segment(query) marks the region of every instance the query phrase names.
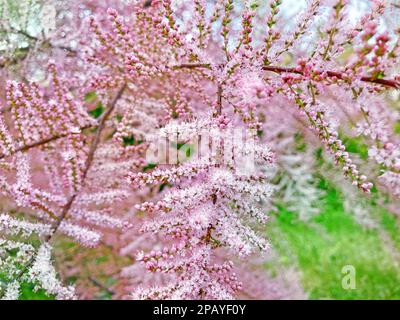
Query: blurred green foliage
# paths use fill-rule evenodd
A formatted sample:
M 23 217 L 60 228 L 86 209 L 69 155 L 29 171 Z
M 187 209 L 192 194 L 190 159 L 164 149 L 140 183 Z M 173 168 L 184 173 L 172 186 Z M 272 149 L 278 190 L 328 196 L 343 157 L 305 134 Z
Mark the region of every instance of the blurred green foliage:
M 306 223 L 298 220 L 296 214 L 287 211 L 283 208 L 269 225 L 267 233 L 274 247 L 279 253 L 279 263 L 289 267 L 295 266 L 301 272 L 301 282 L 310 299 L 400 299 L 400 275 L 396 253 L 400 248 L 399 223 L 395 217 L 376 205 L 374 205 L 374 215 L 379 223 L 378 229 L 366 229 L 356 222 L 351 214 L 344 211 L 342 193 L 323 182 L 321 188 L 326 189 L 326 196 L 321 214 Z M 349 264 L 356 268 L 356 289 L 342 289 L 342 267 Z M 395 247 L 391 247 L 383 242 L 382 234 L 388 234 Z M 268 269 L 279 268 L 275 265 L 267 264 Z

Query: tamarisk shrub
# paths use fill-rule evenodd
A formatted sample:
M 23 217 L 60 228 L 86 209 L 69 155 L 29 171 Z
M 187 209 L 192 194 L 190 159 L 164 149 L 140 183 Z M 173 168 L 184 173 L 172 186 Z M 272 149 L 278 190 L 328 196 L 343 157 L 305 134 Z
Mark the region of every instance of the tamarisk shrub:
M 205 119 L 199 122 L 164 127 L 161 134 L 172 140 L 174 136 L 187 142 L 192 140 L 194 135 L 204 138 L 201 129 L 211 133 L 211 139 L 216 146 L 212 154 L 205 154 L 171 169 L 157 169 L 149 173 L 135 173 L 128 176 L 135 186 L 160 182 L 174 184 L 177 189 L 170 191 L 158 202 L 146 202 L 136 207 L 140 210 L 155 215 L 156 219 L 143 225 L 142 232 L 164 232 L 171 240 L 171 245 L 161 250 L 148 253 L 139 253 L 137 259 L 143 262 L 149 271 L 160 272 L 178 272 L 179 276 L 176 281 L 162 288 L 140 289 L 133 294 L 137 298 L 185 298 L 231 299 L 240 286 L 235 275 L 230 273 L 232 266 L 231 261 L 220 264 L 213 263 L 213 251 L 220 247 L 227 247 L 235 253 L 243 257 L 251 254 L 255 247 L 264 251 L 267 247 L 266 242 L 241 220 L 264 223 L 266 218 L 265 213 L 252 203 L 268 200 L 271 189 L 264 176 L 256 174 L 243 174 L 235 166 L 235 162 L 230 155 L 222 165 L 220 159 L 213 159 L 213 156 L 223 155 L 219 141 L 223 141 L 224 151 L 235 148 L 235 139 L 229 135 L 231 127 L 224 117 L 220 116 L 216 118 Z M 265 148 L 255 145 L 244 147 L 243 153 L 252 152 L 254 159 L 262 164 L 272 164 L 272 154 Z M 221 139 L 221 128 L 229 133 Z M 234 156 L 238 156 L 238 151 L 234 150 Z
M 108 215 L 106 206 L 127 196 L 127 190 L 117 189 L 115 183 L 110 190 L 104 184 L 101 191 L 93 184 L 95 177 L 89 169 L 95 170 L 101 163 L 94 159 L 94 151 L 99 139 L 95 137 L 90 149 L 85 141 L 89 138 L 82 131 L 95 126 L 100 133 L 102 119 L 99 125 L 64 86 L 62 81 L 58 78 L 55 65 L 50 63 L 49 69 L 52 80 L 51 90 L 46 90 L 33 83 L 29 86 L 22 83 L 9 82 L 6 89 L 7 95 L 7 102 L 11 115 L 12 128 L 8 128 L 4 119 L 1 120 L 2 164 L 1 193 L 5 196 L 13 200 L 17 211 L 21 209 L 41 222 L 32 222 L 5 214 L 1 216 L 1 230 L 5 235 L 18 236 L 22 239 L 35 235 L 40 241 L 41 245 L 37 250 L 33 245 L 2 237 L 1 274 L 12 281 L 5 290 L 5 298 L 18 298 L 19 281 L 33 282 L 36 286 L 59 298 L 74 298 L 73 290 L 63 287 L 56 277 L 56 272 L 51 263 L 51 242 L 55 233 L 59 232 L 73 238 L 84 246 L 93 247 L 99 243 L 102 234 L 92 229 L 89 225 L 114 228 L 122 228 L 128 225 L 123 221 Z M 31 167 L 40 164 L 37 169 Z
M 56 30 L 32 34 L 32 29 L 3 18 L 0 24 L 12 41 L 15 34 L 26 41 L 29 54 L 17 55 L 21 47 L 9 46 L 0 60 L 1 73 L 7 76 L 0 118 L 1 164 L 1 191 L 6 205 L 0 217 L 0 264 L 1 296 L 5 299 L 18 298 L 21 283 L 29 282 L 60 299 L 90 297 L 91 288 L 82 288 L 83 280 L 75 289 L 56 275 L 80 274 L 85 262 L 77 255 L 74 272 L 67 263 L 56 270 L 52 263 L 54 256 L 62 256 L 63 252 L 55 252 L 55 239 L 66 241 L 63 235 L 86 247 L 111 250 L 113 256 L 126 256 L 128 261 L 115 277 L 120 282 L 112 288 L 106 288 L 115 298 L 164 299 L 232 299 L 249 287 L 263 293 L 258 277 L 241 276 L 250 256 L 259 255 L 270 247 L 262 235 L 268 211 L 283 203 L 305 220 L 317 212 L 321 192 L 316 188 L 317 176 L 343 176 L 347 180 L 352 200 L 373 194 L 389 200 L 388 210 L 397 206 L 400 193 L 399 113 L 397 100 L 400 81 L 398 73 L 400 28 L 385 25 L 386 10 L 385 1 L 370 1 L 370 7 L 355 20 L 352 0 L 309 0 L 292 22 L 285 13 L 289 0 L 255 1 L 224 0 L 78 1 L 66 2 L 46 1 L 58 18 Z M 346 146 L 346 137 L 359 138 L 368 150 L 364 159 L 351 153 Z M 315 156 L 321 145 L 335 167 L 320 174 Z M 34 82 L 38 70 L 47 76 Z M 102 287 L 93 277 L 92 284 Z

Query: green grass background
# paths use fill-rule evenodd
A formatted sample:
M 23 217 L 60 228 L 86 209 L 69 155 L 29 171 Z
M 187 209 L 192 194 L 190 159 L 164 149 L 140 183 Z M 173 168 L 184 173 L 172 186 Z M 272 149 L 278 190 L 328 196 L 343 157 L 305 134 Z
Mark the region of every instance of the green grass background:
M 290 267 L 294 265 L 300 272 L 302 285 L 310 299 L 400 299 L 400 277 L 399 262 L 395 255 L 400 248 L 399 224 L 395 216 L 388 213 L 377 205 L 372 205 L 374 218 L 378 221 L 378 227 L 374 229 L 366 229 L 355 221 L 351 213 L 345 212 L 341 193 L 332 187 L 322 186 L 326 191 L 324 204 L 320 214 L 306 223 L 298 220 L 296 214 L 281 209 L 270 224 L 267 233 L 274 247 L 278 252 L 278 264 L 274 261 L 266 264 L 267 268 L 276 272 L 279 264 Z M 356 289 L 342 289 L 342 268 L 346 265 L 354 265 L 356 272 Z M 381 234 L 386 234 L 389 238 L 392 246 L 388 246 L 382 238 Z

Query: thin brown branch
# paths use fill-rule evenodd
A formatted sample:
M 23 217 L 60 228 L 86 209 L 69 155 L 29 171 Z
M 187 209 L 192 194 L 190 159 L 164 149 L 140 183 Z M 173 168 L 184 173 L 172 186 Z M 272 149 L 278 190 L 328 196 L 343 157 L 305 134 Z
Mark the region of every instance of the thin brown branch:
M 29 150 L 29 149 L 44 145 L 48 143 L 65 137 L 69 135 L 71 133 L 63 133 L 65 134 L 56 135 L 42 140 L 25 145 L 17 148 L 10 154 L 0 154 L 0 159 L 7 158 L 5 157 L 10 156 L 18 152 L 25 151 Z M 82 130 L 89 129 L 95 127 L 92 125 L 88 125 L 81 128 L 79 129 Z
M 120 89 L 117 94 L 111 102 L 105 112 L 102 116 L 97 127 L 97 132 L 95 137 L 90 147 L 83 171 L 82 176 L 82 186 L 84 185 L 86 177 L 88 172 L 91 167 L 93 161 L 94 155 L 100 142 L 101 134 L 105 126 L 105 123 L 109 116 L 113 111 L 118 101 L 121 97 L 126 88 L 126 83 Z M 61 215 L 55 223 L 53 227 L 53 232 L 47 237 L 46 241 L 50 241 L 54 235 L 57 231 L 61 223 L 65 218 L 76 198 L 79 192 L 74 192 L 70 197 L 63 209 Z
M 397 89 L 400 89 L 400 82 L 393 79 L 379 79 L 371 77 L 365 76 L 359 79 L 364 82 L 367 82 Z M 303 72 L 298 70 L 294 68 L 288 67 L 274 66 L 264 66 L 262 70 L 278 73 L 292 73 L 297 74 L 304 75 Z M 171 67 L 174 69 L 187 69 L 206 68 L 210 68 L 210 64 L 204 64 L 196 63 L 190 64 L 182 64 Z M 339 79 L 344 80 L 343 74 L 339 72 L 333 71 L 326 71 L 327 77 L 335 77 Z
M 105 291 L 109 294 L 112 295 L 116 294 L 115 293 L 114 291 L 107 287 L 95 278 L 90 276 L 88 279 L 96 286 Z
M 217 112 L 220 116 L 222 112 L 222 95 L 223 91 L 222 86 L 223 85 L 219 84 L 217 90 Z
M 69 53 L 77 54 L 77 51 L 67 46 L 61 45 L 57 45 L 52 43 L 48 40 L 44 39 L 41 39 L 35 36 L 30 35 L 30 34 L 23 30 L 19 30 L 12 27 L 11 28 L 12 32 L 22 35 L 29 39 L 33 41 L 42 41 L 49 45 L 50 47 L 65 50 L 71 52 Z
M 45 39 L 41 39 L 35 36 L 30 35 L 30 34 L 23 30 L 19 30 L 15 28 L 11 27 L 11 32 L 21 35 L 25 37 L 29 40 L 36 42 L 42 41 L 44 45 L 45 44 L 52 48 L 68 51 L 69 55 L 76 56 L 79 52 L 67 46 L 54 44 L 50 41 Z M 28 55 L 25 55 L 18 58 L 6 59 L 6 61 L 5 61 L 0 64 L 0 68 L 4 68 L 8 65 L 13 65 L 25 60 Z M 29 52 L 30 48 L 30 47 L 26 48 Z
M 363 76 L 360 80 L 364 82 L 367 82 L 381 85 L 394 88 L 396 89 L 400 89 L 400 84 L 398 81 L 390 79 L 378 79 L 371 77 Z M 294 68 L 287 67 L 273 66 L 265 66 L 264 65 L 263 70 L 269 71 L 277 73 L 290 73 L 304 75 L 304 73 Z M 338 79 L 344 80 L 343 74 L 339 72 L 331 71 L 326 71 L 327 76 L 333 78 L 331 77 L 335 77 Z
M 103 130 L 105 126 L 105 123 L 109 116 L 113 111 L 118 101 L 121 97 L 126 88 L 126 83 L 120 89 L 114 98 L 110 103 L 106 111 L 102 116 L 97 127 L 97 132 L 95 137 L 91 145 L 85 164 L 82 177 L 82 186 L 84 185 L 87 174 L 91 166 L 93 161 L 94 155 L 100 142 L 101 135 Z M 75 200 L 78 195 L 78 192 L 74 192 L 69 198 L 62 211 L 61 214 L 55 222 L 52 228 L 52 233 L 45 238 L 45 242 L 50 242 L 58 230 L 62 222 L 66 217 Z M 36 257 L 34 255 L 19 273 L 14 280 L 18 280 L 27 272 L 34 262 Z
M 182 64 L 171 67 L 174 69 L 188 69 L 205 68 L 210 68 L 210 64 L 191 63 L 190 63 L 186 63 L 188 64 Z

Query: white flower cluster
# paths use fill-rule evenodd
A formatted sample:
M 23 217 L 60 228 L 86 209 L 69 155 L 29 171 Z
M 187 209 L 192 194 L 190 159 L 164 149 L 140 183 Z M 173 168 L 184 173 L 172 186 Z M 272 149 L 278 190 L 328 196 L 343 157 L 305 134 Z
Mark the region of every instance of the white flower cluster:
M 65 288 L 57 278 L 56 272 L 52 264 L 51 259 L 51 248 L 49 244 L 46 243 L 41 245 L 38 252 L 34 263 L 29 271 L 29 276 L 32 282 L 39 282 L 38 288 L 40 287 L 44 289 L 47 293 L 55 295 L 60 300 L 75 299 L 75 289 L 71 286 Z
M 41 236 L 45 236 L 51 234 L 51 226 L 47 224 L 39 223 L 33 223 L 23 220 L 16 219 L 6 214 L 0 214 L 0 231 L 11 235 L 15 235 L 20 234 L 24 237 L 27 237 L 35 233 Z

